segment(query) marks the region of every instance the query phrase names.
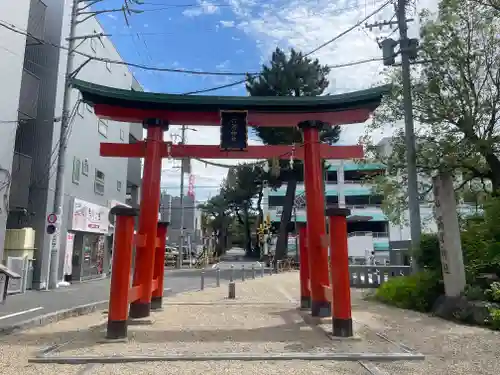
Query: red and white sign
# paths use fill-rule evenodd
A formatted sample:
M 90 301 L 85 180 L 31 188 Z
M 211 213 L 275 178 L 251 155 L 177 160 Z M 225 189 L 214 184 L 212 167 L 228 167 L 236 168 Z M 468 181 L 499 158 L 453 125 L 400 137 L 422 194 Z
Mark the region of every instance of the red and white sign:
M 74 198 L 72 215 L 71 220 L 71 228 L 68 228 L 69 230 L 107 234 L 109 233 L 109 214 L 110 208 L 98 205 L 75 198 Z
M 192 198 L 196 197 L 195 196 L 194 192 L 194 188 L 195 176 L 192 174 L 190 174 L 189 177 L 188 191 L 187 195 Z
M 57 222 L 57 215 L 54 213 L 52 213 L 47 216 L 47 221 L 49 224 L 53 224 Z
M 69 233 L 67 235 L 66 244 L 66 248 L 64 264 L 63 272 L 64 270 L 64 275 L 71 275 L 72 273 L 72 261 L 73 253 L 74 239 L 74 235 L 73 233 Z

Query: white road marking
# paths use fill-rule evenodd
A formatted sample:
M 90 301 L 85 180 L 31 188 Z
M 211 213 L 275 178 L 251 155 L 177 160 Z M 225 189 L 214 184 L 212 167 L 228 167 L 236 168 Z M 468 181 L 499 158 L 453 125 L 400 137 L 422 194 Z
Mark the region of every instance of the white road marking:
M 37 311 L 44 309 L 43 307 L 38 307 L 26 310 L 25 310 L 10 314 L 2 316 L 0 316 L 0 320 L 6 319 L 14 317 L 21 315 L 27 314 L 32 312 Z

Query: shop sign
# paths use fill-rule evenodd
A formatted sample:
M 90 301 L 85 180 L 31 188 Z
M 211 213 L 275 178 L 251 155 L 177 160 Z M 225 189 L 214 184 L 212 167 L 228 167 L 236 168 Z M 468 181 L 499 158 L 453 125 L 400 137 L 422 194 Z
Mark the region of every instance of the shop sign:
M 70 230 L 105 234 L 109 234 L 109 208 L 78 199 L 79 198 L 74 198 L 72 215 L 71 220 L 71 226 Z

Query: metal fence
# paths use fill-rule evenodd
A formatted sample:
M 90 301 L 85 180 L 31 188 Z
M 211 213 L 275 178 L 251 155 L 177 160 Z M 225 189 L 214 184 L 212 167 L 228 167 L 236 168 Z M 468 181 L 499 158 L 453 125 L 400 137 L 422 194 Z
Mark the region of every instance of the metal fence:
M 385 282 L 394 277 L 405 276 L 410 274 L 411 266 L 382 266 L 374 265 L 376 266 L 367 265 L 369 266 L 357 265 L 350 265 L 349 270 L 351 287 L 356 288 L 377 288 Z

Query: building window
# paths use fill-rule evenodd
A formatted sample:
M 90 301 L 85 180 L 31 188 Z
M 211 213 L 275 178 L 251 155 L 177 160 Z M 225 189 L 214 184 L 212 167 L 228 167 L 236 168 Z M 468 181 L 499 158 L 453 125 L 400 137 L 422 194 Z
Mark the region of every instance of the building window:
M 121 181 L 117 181 L 117 191 L 121 191 L 122 187 L 122 183 Z
M 111 71 L 111 63 L 110 62 L 106 62 L 106 68 L 110 73 Z
M 95 176 L 94 189 L 95 193 L 100 195 L 104 195 L 105 183 L 105 174 L 101 171 L 97 169 L 95 171 Z
M 74 157 L 73 164 L 72 178 L 72 182 L 76 184 L 79 184 L 80 180 L 81 164 L 80 158 Z
M 88 159 L 84 159 L 82 162 L 82 175 L 88 176 L 89 170 L 89 164 Z
M 108 134 L 108 127 L 107 123 L 103 120 L 98 120 L 98 133 L 107 138 Z
M 123 140 L 121 141 L 125 140 L 125 131 L 122 129 L 120 129 L 120 140 Z

